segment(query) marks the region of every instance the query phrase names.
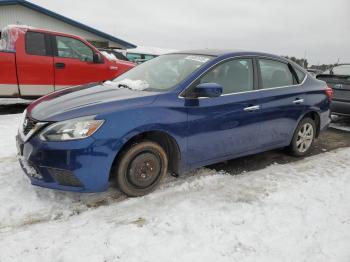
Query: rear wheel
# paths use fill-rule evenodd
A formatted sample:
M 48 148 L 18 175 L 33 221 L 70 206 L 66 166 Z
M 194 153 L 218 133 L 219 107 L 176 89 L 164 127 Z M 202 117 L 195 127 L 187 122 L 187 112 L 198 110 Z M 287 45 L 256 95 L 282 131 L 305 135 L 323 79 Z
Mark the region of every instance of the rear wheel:
M 155 189 L 164 177 L 166 176 L 168 167 L 168 158 L 163 148 L 155 142 L 146 141 L 133 145 L 123 152 L 116 168 L 116 176 L 119 189 L 127 195 L 133 197 L 142 196 L 151 192 Z
M 312 150 L 314 141 L 315 139 L 316 130 L 315 123 L 313 119 L 307 117 L 301 120 L 296 129 L 291 143 L 289 147 L 288 148 L 289 153 L 295 156 L 302 156 L 306 155 Z

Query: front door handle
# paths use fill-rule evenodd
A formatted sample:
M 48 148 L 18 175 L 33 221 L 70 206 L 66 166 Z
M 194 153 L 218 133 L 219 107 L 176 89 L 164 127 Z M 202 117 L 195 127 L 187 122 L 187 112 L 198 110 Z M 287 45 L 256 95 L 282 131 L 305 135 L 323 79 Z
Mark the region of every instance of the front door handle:
M 55 67 L 58 69 L 64 69 L 65 67 L 65 63 L 55 63 Z
M 251 106 L 244 108 L 244 111 L 249 112 L 253 112 L 259 110 L 260 110 L 260 105 L 253 105 L 255 106 Z
M 300 98 L 296 98 L 293 102 L 295 104 L 300 104 L 304 103 L 304 99 Z

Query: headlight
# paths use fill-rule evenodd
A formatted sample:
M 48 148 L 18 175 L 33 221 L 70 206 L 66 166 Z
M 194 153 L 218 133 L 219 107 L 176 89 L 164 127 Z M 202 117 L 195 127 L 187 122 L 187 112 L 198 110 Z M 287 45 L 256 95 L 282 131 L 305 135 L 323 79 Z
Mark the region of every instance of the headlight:
M 55 123 L 50 125 L 43 130 L 39 136 L 41 140 L 48 141 L 63 141 L 81 139 L 91 136 L 95 132 L 101 127 L 105 120 L 94 120 L 95 116 L 90 116 L 88 117 L 83 117 L 69 120 Z

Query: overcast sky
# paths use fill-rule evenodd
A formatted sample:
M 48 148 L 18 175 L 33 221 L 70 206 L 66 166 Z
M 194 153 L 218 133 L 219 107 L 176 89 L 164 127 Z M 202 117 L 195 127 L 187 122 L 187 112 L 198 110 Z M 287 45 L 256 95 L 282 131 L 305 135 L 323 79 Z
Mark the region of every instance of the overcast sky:
M 306 58 L 313 64 L 324 63 L 335 63 L 339 58 L 341 62 L 350 62 L 350 0 L 344 0 L 220 0 L 143 0 L 82 0 L 78 1 L 64 0 L 57 1 L 41 0 L 32 0 L 32 2 L 125 40 L 138 45 L 180 49 L 207 48 L 229 48 L 259 51 L 264 51 L 281 55 L 295 56 L 301 58 L 306 54 Z

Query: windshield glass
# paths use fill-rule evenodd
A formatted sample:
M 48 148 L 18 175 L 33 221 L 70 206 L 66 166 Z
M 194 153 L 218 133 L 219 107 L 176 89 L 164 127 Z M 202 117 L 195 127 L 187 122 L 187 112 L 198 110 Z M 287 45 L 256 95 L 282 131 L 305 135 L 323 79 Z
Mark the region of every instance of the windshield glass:
M 350 77 L 350 65 L 339 65 L 341 66 L 337 66 L 332 69 L 333 74 L 338 75 L 349 75 Z
M 209 61 L 214 57 L 202 55 L 182 54 L 170 54 L 168 55 L 163 55 L 148 61 L 134 68 L 111 81 L 107 81 L 106 84 L 121 87 L 140 90 L 153 91 L 166 91 L 178 84 L 197 69 Z

